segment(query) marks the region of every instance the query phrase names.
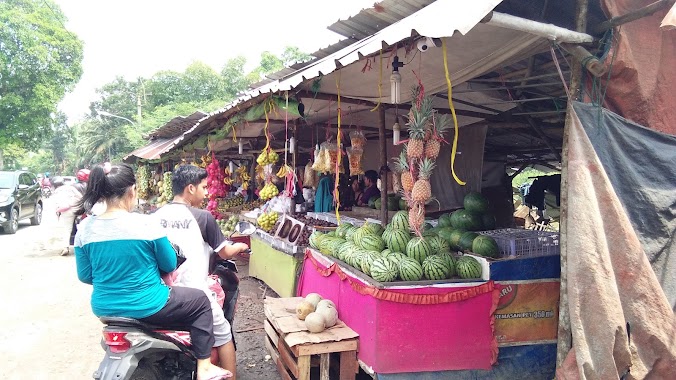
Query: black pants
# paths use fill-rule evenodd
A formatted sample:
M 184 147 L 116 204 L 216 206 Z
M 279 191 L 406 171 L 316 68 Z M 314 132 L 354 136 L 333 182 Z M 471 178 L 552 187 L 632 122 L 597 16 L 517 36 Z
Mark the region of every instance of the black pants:
M 190 333 L 193 351 L 198 359 L 205 359 L 210 357 L 212 348 L 215 342 L 213 331 L 213 317 L 210 302 L 206 295 L 202 290 L 186 287 L 172 287 L 168 301 L 162 309 L 156 313 L 148 317 L 140 319 L 144 322 L 162 327 L 179 330 L 188 330 Z

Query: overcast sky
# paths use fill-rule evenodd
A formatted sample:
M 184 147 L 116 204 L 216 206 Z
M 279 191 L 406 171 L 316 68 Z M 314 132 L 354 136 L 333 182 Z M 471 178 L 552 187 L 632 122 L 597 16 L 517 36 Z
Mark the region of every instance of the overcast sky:
M 68 18 L 66 27 L 84 41 L 83 76 L 73 92 L 66 95 L 59 108 L 67 114 L 71 125 L 88 112 L 89 103 L 95 99 L 95 89 L 121 75 L 130 81 L 140 76 L 148 77 L 161 70 L 183 71 L 192 61 L 202 61 L 219 71 L 228 59 L 241 55 L 246 57 L 251 69 L 258 64 L 261 52 L 268 50 L 280 56 L 285 46 L 296 46 L 308 54 L 341 40 L 340 36 L 325 28 L 332 23 L 358 13 L 361 9 L 371 7 L 375 0 L 299 0 L 283 1 L 261 0 L 90 0 L 55 0 Z

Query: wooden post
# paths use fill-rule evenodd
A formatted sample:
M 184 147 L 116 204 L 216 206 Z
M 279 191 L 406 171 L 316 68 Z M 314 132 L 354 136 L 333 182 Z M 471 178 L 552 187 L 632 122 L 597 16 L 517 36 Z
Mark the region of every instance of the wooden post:
M 387 168 L 387 149 L 386 128 L 385 107 L 381 104 L 379 108 L 379 117 L 380 121 L 379 126 L 380 164 L 381 169 Z M 383 228 L 387 225 L 388 221 L 387 198 L 388 173 L 386 171 L 381 174 L 381 203 L 380 218 Z
M 578 60 L 571 60 L 571 68 L 570 95 L 564 128 L 562 154 L 562 164 L 560 222 L 560 257 L 561 265 L 560 288 L 559 323 L 557 341 L 557 367 L 561 366 L 572 346 L 572 338 L 567 288 L 567 269 L 568 253 L 567 234 L 568 190 L 568 157 L 569 137 L 572 120 L 572 101 L 577 99 L 581 84 L 582 74 L 582 66 Z M 576 31 L 585 32 L 587 22 L 588 0 L 577 0 L 576 13 Z

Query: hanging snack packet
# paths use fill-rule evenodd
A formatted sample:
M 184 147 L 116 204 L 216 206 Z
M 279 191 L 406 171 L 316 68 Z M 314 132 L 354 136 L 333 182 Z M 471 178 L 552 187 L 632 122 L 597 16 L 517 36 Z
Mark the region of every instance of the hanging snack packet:
M 363 151 L 365 147 L 366 141 L 366 139 L 362 131 L 351 131 L 350 133 L 351 147 L 355 149 L 360 149 Z
M 363 168 L 361 163 L 363 154 L 363 150 L 352 147 L 347 147 L 347 154 L 349 162 L 350 171 L 350 175 L 352 176 L 364 174 Z

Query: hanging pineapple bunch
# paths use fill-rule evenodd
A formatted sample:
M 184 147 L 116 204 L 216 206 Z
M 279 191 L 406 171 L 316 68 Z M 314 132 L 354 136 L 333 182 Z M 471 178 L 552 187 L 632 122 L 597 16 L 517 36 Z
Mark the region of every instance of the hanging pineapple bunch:
M 432 106 L 432 98 L 421 93 L 421 87 L 414 87 L 413 92 L 413 105 L 409 113 L 408 128 L 409 138 L 396 162 L 396 169 L 400 174 L 402 191 L 409 207 L 409 223 L 411 228 L 417 235 L 421 236 L 425 217 L 425 204 L 432 198 L 430 178 L 435 166 L 435 161 L 439 154 L 442 142 L 445 142 L 444 135 L 449 126 L 447 115 L 437 115 Z

